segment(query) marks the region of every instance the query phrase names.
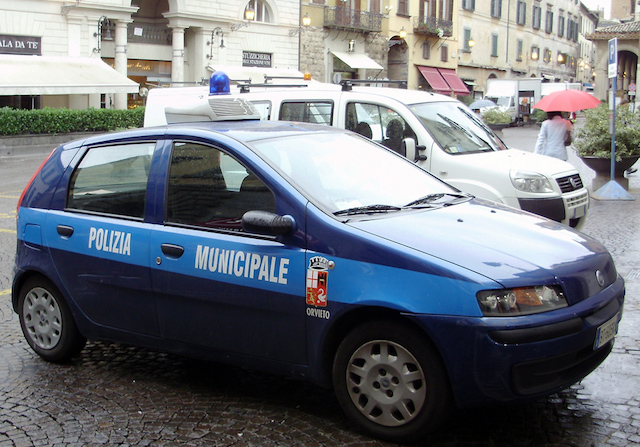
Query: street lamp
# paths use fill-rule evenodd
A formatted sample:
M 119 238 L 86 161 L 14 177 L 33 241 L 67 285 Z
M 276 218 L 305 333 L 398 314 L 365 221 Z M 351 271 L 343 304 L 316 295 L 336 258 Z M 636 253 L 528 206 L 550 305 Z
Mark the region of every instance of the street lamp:
M 302 26 L 297 27 L 299 28 L 291 29 L 289 31 L 289 36 L 294 36 L 300 33 L 303 29 L 308 28 L 308 27 L 311 23 L 311 19 L 308 14 L 307 12 L 304 17 L 302 19 Z
M 246 21 L 241 23 L 231 24 L 230 29 L 231 27 L 231 31 L 235 31 L 243 27 L 248 27 L 250 24 L 255 18 L 255 11 L 251 6 L 247 6 L 244 13 L 244 17 Z
M 210 53 L 208 57 L 210 59 L 214 58 L 213 57 L 213 52 L 214 36 L 220 36 L 220 43 L 219 48 L 224 48 L 224 32 L 221 27 L 215 27 L 212 31 L 210 41 L 207 42 L 208 45 L 210 45 Z
M 109 24 L 109 19 L 105 16 L 101 16 L 98 20 L 98 31 L 92 35 L 97 38 L 97 48 L 93 48 L 93 52 L 97 53 L 101 53 L 101 40 L 110 41 L 114 41 L 113 37 L 112 37 L 110 28 L 108 28 Z M 106 27 L 106 33 L 104 37 L 102 37 L 103 31 Z

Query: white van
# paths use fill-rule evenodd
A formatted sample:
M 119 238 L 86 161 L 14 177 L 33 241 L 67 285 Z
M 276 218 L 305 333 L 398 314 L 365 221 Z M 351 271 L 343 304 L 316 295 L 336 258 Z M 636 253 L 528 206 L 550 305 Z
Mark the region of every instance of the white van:
M 343 86 L 313 82 L 306 86 L 273 87 L 245 86 L 244 93 L 237 92 L 219 96 L 221 102 L 246 99 L 258 109 L 261 119 L 311 122 L 325 124 L 358 132 L 408 157 L 430 172 L 461 190 L 476 196 L 535 213 L 577 228 L 582 227 L 589 205 L 589 195 L 576 168 L 572 165 L 558 159 L 515 149 L 509 149 L 468 107 L 451 97 L 420 91 L 392 88 Z M 208 87 L 152 89 L 147 100 L 144 127 L 167 124 L 166 108 L 173 110 L 196 100 L 210 97 Z

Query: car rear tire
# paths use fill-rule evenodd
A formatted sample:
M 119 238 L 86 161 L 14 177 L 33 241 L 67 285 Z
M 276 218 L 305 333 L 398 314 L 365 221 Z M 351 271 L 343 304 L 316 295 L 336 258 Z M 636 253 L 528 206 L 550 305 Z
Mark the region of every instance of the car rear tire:
M 374 437 L 394 442 L 412 442 L 422 438 L 439 426 L 449 414 L 453 404 L 446 371 L 436 350 L 426 338 L 417 332 L 395 323 L 379 321 L 365 324 L 355 328 L 345 338 L 337 350 L 333 366 L 333 382 L 336 395 L 344 411 L 364 433 Z
M 51 362 L 61 362 L 69 360 L 80 352 L 86 344 L 86 340 L 79 332 L 72 315 L 59 290 L 48 280 L 42 277 L 33 277 L 26 281 L 20 291 L 18 305 L 19 317 L 22 330 L 27 341 L 33 350 L 44 359 Z

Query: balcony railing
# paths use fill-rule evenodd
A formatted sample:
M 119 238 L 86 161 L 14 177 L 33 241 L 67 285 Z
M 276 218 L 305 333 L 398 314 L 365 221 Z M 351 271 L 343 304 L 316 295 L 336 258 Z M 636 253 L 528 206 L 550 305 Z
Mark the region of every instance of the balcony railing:
M 127 40 L 129 44 L 135 43 L 164 45 L 172 45 L 172 31 L 168 26 L 164 25 L 140 23 L 133 22 L 127 25 Z M 115 25 L 111 22 L 103 28 L 103 40 L 108 36 L 115 39 Z
M 357 9 L 347 8 L 343 6 L 337 6 L 335 7 L 325 7 L 324 12 L 324 27 L 329 28 L 363 32 L 382 32 L 382 14 L 363 11 Z
M 414 33 L 433 36 L 446 37 L 451 37 L 453 30 L 453 21 L 432 17 L 419 16 L 414 18 Z

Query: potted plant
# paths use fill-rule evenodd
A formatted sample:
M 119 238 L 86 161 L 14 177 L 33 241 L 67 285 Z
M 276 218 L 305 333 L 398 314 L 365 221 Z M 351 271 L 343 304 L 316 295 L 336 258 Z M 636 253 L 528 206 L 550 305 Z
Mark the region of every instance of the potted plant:
M 509 127 L 512 121 L 511 116 L 497 108 L 491 108 L 482 114 L 482 119 L 492 130 L 497 131 L 501 131 L 504 127 Z
M 588 109 L 584 111 L 585 119 L 584 124 L 576 132 L 573 145 L 578 155 L 586 165 L 598 173 L 610 173 L 612 137 L 610 126 L 609 108 L 605 103 L 594 109 Z M 631 110 L 628 106 L 619 106 L 616 110 L 616 155 L 615 172 L 616 176 L 622 176 L 625 170 L 629 169 L 640 157 L 640 115 Z

